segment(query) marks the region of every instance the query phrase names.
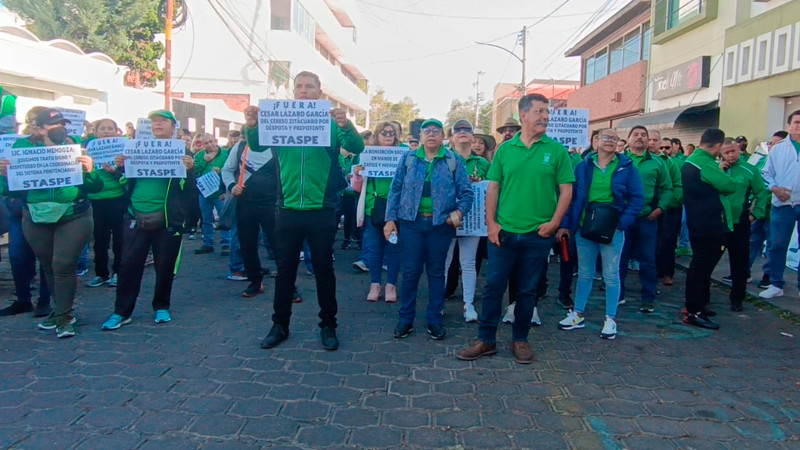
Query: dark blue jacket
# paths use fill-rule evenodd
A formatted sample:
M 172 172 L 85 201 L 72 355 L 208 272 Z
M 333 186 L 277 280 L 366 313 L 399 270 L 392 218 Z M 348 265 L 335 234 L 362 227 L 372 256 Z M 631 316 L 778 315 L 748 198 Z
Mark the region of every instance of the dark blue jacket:
M 638 171 L 634 166 L 631 158 L 623 154 L 618 154 L 618 164 L 612 176 L 612 192 L 614 199 L 613 205 L 621 212 L 617 228 L 624 231 L 632 225 L 644 206 L 644 197 L 643 186 Z M 576 181 L 574 185 L 572 201 L 569 209 L 562 222 L 562 228 L 567 228 L 574 231 L 578 229 L 582 212 L 588 204 L 588 196 L 594 171 L 593 155 L 589 155 L 574 168 Z

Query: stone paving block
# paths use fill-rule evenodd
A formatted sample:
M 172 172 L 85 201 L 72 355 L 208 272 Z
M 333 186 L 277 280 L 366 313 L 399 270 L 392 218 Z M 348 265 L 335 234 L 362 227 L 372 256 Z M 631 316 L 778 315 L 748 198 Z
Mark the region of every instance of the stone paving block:
M 186 429 L 193 417 L 189 414 L 169 411 L 157 411 L 144 414 L 133 426 L 134 429 L 142 433 L 153 434 L 158 434 L 170 432 L 178 432 Z
M 146 392 L 166 392 L 177 384 L 174 380 L 164 378 L 144 377 L 140 377 L 138 378 L 134 378 L 128 383 L 124 385 L 124 389 L 135 393 Z
M 441 427 L 464 429 L 482 426 L 480 415 L 474 412 L 462 411 L 447 411 L 447 412 L 434 413 L 434 422 L 436 426 Z
M 257 373 L 253 379 L 253 381 L 273 386 L 278 385 L 292 385 L 296 384 L 299 378 L 300 374 L 294 372 L 284 371 L 269 371 Z
M 361 390 L 376 390 L 383 391 L 387 389 L 388 383 L 388 379 L 384 377 L 372 375 L 353 375 L 346 378 L 345 382 L 345 386 Z
M 260 398 L 246 398 L 242 399 L 237 399 L 233 407 L 229 410 L 228 414 L 246 417 L 252 417 L 273 416 L 277 415 L 283 405 L 282 402 Z
M 620 439 L 624 447 L 633 449 L 637 448 L 659 450 L 666 450 L 675 449 L 676 447 L 675 443 L 667 439 L 647 436 L 631 436 Z M 697 447 L 687 447 L 689 448 L 695 448 Z M 688 448 L 686 447 L 680 447 L 683 448 Z
M 359 448 L 383 448 L 401 445 L 403 441 L 403 431 L 384 427 L 360 427 L 353 430 L 349 443 Z
M 372 425 L 378 425 L 379 421 L 379 413 L 372 409 L 356 407 L 354 408 L 349 408 L 335 409 L 333 413 L 332 424 L 339 425 L 346 427 L 356 427 Z
M 712 450 L 723 450 L 733 448 L 746 448 L 741 441 L 738 442 L 732 447 L 723 442 L 705 438 L 696 438 L 682 438 L 674 440 L 676 446 L 681 449 Z M 748 446 L 751 448 L 760 448 L 758 447 Z
M 305 373 L 300 380 L 300 384 L 313 387 L 333 387 L 342 385 L 343 377 L 328 373 Z
M 314 395 L 314 389 L 309 387 L 303 386 L 284 385 L 282 386 L 273 386 L 267 394 L 267 398 L 277 400 L 295 401 L 296 400 L 310 400 Z
M 200 440 L 194 436 L 168 437 L 149 438 L 139 449 L 144 450 L 161 450 L 165 449 L 174 450 L 196 450 L 200 444 Z
M 359 362 L 334 362 L 329 364 L 328 372 L 338 375 L 347 376 L 358 375 L 367 373 L 367 365 L 363 363 Z
M 0 425 L 3 425 L 3 429 L 7 429 L 14 424 L 24 425 L 25 418 L 32 410 L 27 407 L 18 407 L 2 408 L 0 410 Z
M 17 443 L 16 447 L 22 449 L 54 449 L 69 448 L 90 436 L 88 433 L 66 430 L 59 430 L 57 431 L 46 431 L 33 433 L 25 439 L 21 440 Z
M 324 425 L 322 426 L 314 426 L 301 428 L 297 435 L 296 439 L 299 444 L 307 446 L 318 446 L 323 442 L 325 446 L 344 445 L 348 437 L 348 430 L 336 426 Z
M 706 420 L 690 419 L 682 423 L 683 428 L 687 431 L 688 436 L 693 437 L 701 437 L 705 439 L 720 440 L 730 440 L 738 438 L 740 435 L 735 428 L 726 423 L 713 422 Z
M 175 393 L 149 393 L 147 392 L 136 395 L 130 402 L 131 406 L 144 410 L 160 411 L 161 410 L 169 410 L 177 408 L 178 404 L 186 400 L 186 397 Z
M 527 416 L 520 414 L 515 414 L 498 412 L 482 413 L 482 419 L 484 426 L 502 430 L 506 430 L 511 432 L 524 430 L 531 428 L 531 419 Z
M 475 449 L 487 449 L 512 448 L 512 443 L 511 436 L 513 434 L 487 430 L 471 430 L 458 433 L 464 448 Z
M 19 406 L 23 404 L 32 400 L 30 393 L 22 391 L 6 391 L 4 392 L 0 392 L 0 408 L 11 408 Z M 35 398 L 39 398 L 38 396 Z
M 461 396 L 455 397 L 455 405 L 456 409 L 471 410 L 479 410 L 485 412 L 491 412 L 502 411 L 506 405 L 503 402 L 503 398 L 495 396 L 470 395 Z
M 81 418 L 79 423 L 90 428 L 101 428 L 124 429 L 131 425 L 134 421 L 138 419 L 141 413 L 130 408 L 114 407 L 100 408 L 89 411 Z
M 31 384 L 36 380 L 32 377 L 28 376 L 8 376 L 8 377 L 0 379 L 0 393 L 12 390 L 22 389 Z M 0 369 L 0 373 L 10 373 L 3 370 L 4 369 Z
M 535 423 L 535 426 L 541 429 L 554 432 L 567 433 L 578 431 L 585 431 L 586 428 L 583 421 L 579 418 L 566 415 L 550 414 L 537 414 L 532 416 Z
M 200 397 L 191 397 L 181 404 L 179 409 L 190 414 L 206 414 L 221 413 L 226 411 L 233 405 L 234 400 L 226 397 L 216 396 L 204 396 Z
M 453 378 L 449 370 L 434 369 L 422 368 L 418 368 L 413 370 L 413 378 L 416 380 L 432 383 L 439 383 L 450 382 Z
M 639 427 L 643 432 L 652 434 L 664 438 L 676 438 L 684 436 L 687 434 L 681 425 L 681 421 L 655 417 L 647 417 L 636 420 Z
M 329 415 L 330 406 L 323 403 L 311 401 L 299 401 L 295 402 L 287 402 L 281 410 L 280 415 L 290 418 L 303 421 L 316 421 L 323 420 Z
M 448 383 L 438 383 L 433 385 L 433 391 L 438 394 L 449 395 L 459 395 L 470 394 L 475 392 L 475 388 L 474 384 L 455 381 Z
M 548 400 L 552 406 L 553 410 L 557 413 L 574 415 L 579 416 L 583 416 L 593 414 L 597 414 L 599 411 L 595 404 L 578 400 L 563 398 L 552 398 Z
M 417 396 L 431 394 L 431 384 L 423 381 L 406 380 L 404 381 L 391 381 L 389 387 L 389 393 L 407 396 Z
M 203 359 L 201 363 L 203 367 L 211 369 L 230 369 L 242 367 L 245 363 L 245 359 L 237 356 L 210 356 Z
M 785 440 L 787 436 L 783 429 L 778 424 L 761 421 L 744 420 L 731 423 L 731 425 L 742 437 L 750 440 L 772 442 Z
M 402 428 L 417 428 L 430 426 L 431 422 L 430 413 L 417 409 L 410 409 L 401 408 L 383 411 L 381 425 L 387 425 Z
M 371 375 L 376 375 L 390 377 L 406 378 L 411 376 L 412 372 L 412 366 L 395 363 L 383 363 L 373 363 L 369 365 L 368 373 Z
M 254 441 L 250 440 L 229 439 L 225 440 L 212 439 L 203 440 L 202 445 L 203 450 L 248 450 L 259 446 Z
M 743 419 L 743 417 L 737 409 L 730 407 L 710 404 L 708 405 L 700 405 L 692 406 L 689 408 L 696 417 L 703 419 L 708 419 L 723 422 L 731 422 Z
M 230 382 L 223 384 L 218 394 L 224 396 L 229 396 L 237 398 L 250 398 L 255 397 L 257 398 L 264 397 L 269 390 L 270 386 L 262 383 L 248 382 Z
M 436 429 L 423 428 L 421 429 L 413 429 L 407 431 L 407 441 L 409 446 L 413 448 L 438 448 L 451 447 L 457 445 L 457 439 L 455 431 L 447 431 Z
M 402 408 L 408 406 L 406 398 L 398 395 L 393 395 L 382 393 L 367 395 L 364 400 L 364 406 L 380 409 Z
M 424 395 L 412 397 L 411 402 L 412 406 L 419 409 L 435 411 L 452 408 L 454 405 L 454 400 L 452 396 L 446 395 L 435 394 L 431 395 Z
M 596 402 L 596 405 L 602 410 L 605 415 L 611 415 L 623 417 L 641 417 L 647 414 L 639 404 L 622 400 L 610 399 L 603 399 Z
M 513 434 L 513 438 L 517 448 L 531 448 L 547 450 L 552 449 L 561 449 L 566 448 L 566 444 L 563 438 L 559 435 L 554 433 L 538 431 L 525 431 Z
M 243 436 L 248 436 L 257 439 L 263 439 L 272 441 L 289 438 L 295 435 L 300 426 L 301 422 L 283 417 L 261 417 L 263 418 L 249 419 L 239 434 Z
M 105 435 L 98 435 L 92 436 L 82 442 L 74 448 L 81 450 L 106 450 L 114 448 L 120 449 L 127 448 L 136 448 L 145 440 L 141 437 L 132 433 L 121 431 L 114 431 Z
M 317 390 L 314 399 L 323 402 L 339 405 L 353 404 L 358 403 L 362 396 L 362 392 L 355 389 L 343 387 L 329 387 L 327 388 Z
M 31 411 L 25 419 L 25 424 L 31 427 L 40 428 L 54 428 L 69 425 L 73 423 L 85 413 L 82 409 L 75 407 L 57 407 Z

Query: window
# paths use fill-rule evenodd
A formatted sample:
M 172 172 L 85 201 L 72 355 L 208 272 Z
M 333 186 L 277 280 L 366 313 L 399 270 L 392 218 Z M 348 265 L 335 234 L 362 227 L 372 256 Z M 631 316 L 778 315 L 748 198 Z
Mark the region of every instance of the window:
M 271 20 L 271 30 L 290 30 L 290 12 L 291 0 L 271 0 L 270 4 Z
M 642 27 L 643 31 L 642 53 L 642 57 L 641 59 L 646 61 L 649 60 L 652 34 L 652 29 L 650 26 L 650 22 L 646 22 Z
M 738 80 L 740 82 L 750 81 L 752 79 L 753 57 L 752 58 L 753 53 L 754 39 L 743 42 L 739 46 L 739 52 L 738 59 L 739 63 Z
M 303 6 L 296 0 L 292 2 L 293 9 L 292 20 L 292 30 L 311 45 L 315 45 L 316 24 L 313 18 Z
M 610 52 L 609 73 L 615 73 L 623 68 L 623 39 L 618 40 L 610 45 Z
M 754 78 L 760 78 L 769 75 L 771 64 L 771 55 L 772 33 L 770 32 L 762 35 L 756 38 L 756 42 L 754 58 Z
M 736 69 L 737 65 L 738 45 L 726 48 L 724 56 L 723 85 L 726 86 L 732 85 L 736 83 L 736 76 L 737 74 Z
M 702 6 L 702 0 L 668 0 L 668 6 L 667 29 L 671 29 L 677 27 L 700 14 Z
M 607 50 L 602 50 L 596 54 L 595 59 L 595 80 L 598 80 L 604 77 L 608 74 L 608 57 Z
M 585 71 L 585 84 L 592 84 L 595 80 L 594 74 L 595 68 L 595 58 L 591 57 L 586 60 Z
M 625 36 L 623 64 L 623 67 L 627 67 L 639 61 L 640 59 L 641 41 L 640 30 L 635 30 Z

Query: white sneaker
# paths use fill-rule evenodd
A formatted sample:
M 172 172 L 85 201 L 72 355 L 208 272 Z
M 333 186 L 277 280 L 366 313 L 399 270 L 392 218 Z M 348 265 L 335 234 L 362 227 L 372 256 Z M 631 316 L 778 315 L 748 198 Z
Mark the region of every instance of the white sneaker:
M 531 320 L 531 325 L 534 326 L 542 326 L 542 324 L 541 320 L 538 315 L 538 307 L 534 307 L 534 308 Z
M 468 304 L 464 306 L 464 318 L 467 323 L 476 322 L 477 322 L 478 318 L 478 315 L 473 305 L 472 304 Z
M 759 297 L 762 298 L 769 299 L 784 296 L 784 290 L 773 285 L 770 286 L 770 287 L 763 291 L 759 293 Z
M 502 320 L 504 324 L 512 324 L 514 321 L 514 315 L 515 303 L 511 303 L 507 308 L 505 315 Z
M 603 339 L 615 339 L 617 332 L 617 328 L 615 320 L 612 318 L 607 316 L 605 320 L 604 325 L 600 337 Z
M 585 321 L 584 317 L 578 315 L 578 313 L 572 310 L 570 310 L 566 318 L 559 322 L 558 328 L 564 330 L 569 330 L 581 328 L 585 328 Z

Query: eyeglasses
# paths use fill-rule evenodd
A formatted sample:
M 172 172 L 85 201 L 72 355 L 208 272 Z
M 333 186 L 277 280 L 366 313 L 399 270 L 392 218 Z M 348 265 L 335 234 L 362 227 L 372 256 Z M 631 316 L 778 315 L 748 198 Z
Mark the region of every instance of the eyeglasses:
M 661 150 L 669 150 L 673 147 L 669 146 L 662 146 L 658 148 Z
M 381 132 L 380 130 L 380 135 L 386 137 L 395 137 L 396 135 L 395 131 L 391 130 L 382 130 Z
M 603 142 L 611 142 L 615 143 L 619 141 L 619 138 L 617 137 L 605 135 L 601 135 L 599 139 Z
M 518 129 L 514 127 L 505 127 L 500 130 L 501 134 L 509 133 L 516 133 L 516 132 Z
M 458 127 L 453 129 L 454 133 L 458 134 L 461 133 L 467 133 L 472 134 L 473 132 L 472 128 L 468 127 Z
M 422 129 L 421 132 L 422 134 L 429 135 L 437 136 L 442 134 L 442 129 L 441 129 L 437 127 L 427 127 L 429 128 Z

